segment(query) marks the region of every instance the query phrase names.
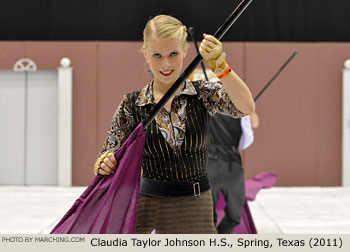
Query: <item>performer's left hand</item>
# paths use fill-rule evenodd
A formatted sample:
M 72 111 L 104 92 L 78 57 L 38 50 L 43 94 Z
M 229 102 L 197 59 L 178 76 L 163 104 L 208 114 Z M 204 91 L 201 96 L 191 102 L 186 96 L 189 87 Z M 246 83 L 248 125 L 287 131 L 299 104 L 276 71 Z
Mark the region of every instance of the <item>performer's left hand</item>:
M 213 72 L 215 72 L 218 68 L 223 69 L 225 68 L 226 64 L 225 60 L 226 54 L 222 52 L 222 43 L 213 36 L 204 33 L 203 36 L 204 38 L 201 43 L 199 49 L 199 51 L 204 61 L 210 65 Z

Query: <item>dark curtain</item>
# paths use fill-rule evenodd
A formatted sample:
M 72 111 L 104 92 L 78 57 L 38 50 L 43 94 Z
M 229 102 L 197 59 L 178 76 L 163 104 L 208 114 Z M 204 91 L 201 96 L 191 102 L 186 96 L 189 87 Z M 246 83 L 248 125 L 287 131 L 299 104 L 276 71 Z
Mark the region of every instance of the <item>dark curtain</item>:
M 202 32 L 214 33 L 239 2 L 239 0 L 221 0 L 217 1 L 201 0 L 178 0 L 174 1 L 154 0 L 131 0 L 127 1 L 113 0 L 37 0 L 33 1 L 23 0 L 0 0 L 0 40 L 108 40 L 141 41 L 143 28 L 149 17 L 159 14 L 170 14 L 182 20 L 185 25 L 194 27 L 196 32 L 196 39 L 201 39 Z M 227 41 L 308 41 L 312 42 L 319 41 L 350 41 L 350 0 L 255 0 L 223 39 Z

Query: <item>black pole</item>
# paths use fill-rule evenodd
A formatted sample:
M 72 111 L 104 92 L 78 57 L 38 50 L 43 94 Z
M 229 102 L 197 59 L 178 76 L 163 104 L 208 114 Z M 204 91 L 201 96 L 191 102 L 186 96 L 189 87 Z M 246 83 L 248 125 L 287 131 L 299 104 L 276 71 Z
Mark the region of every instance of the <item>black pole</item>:
M 292 60 L 297 54 L 297 52 L 294 52 L 289 58 L 282 66 L 279 70 L 265 86 L 258 94 L 254 99 L 255 102 L 265 91 L 272 83 L 277 77 L 284 69 Z
M 198 55 L 200 54 L 196 39 L 195 39 L 194 35 L 194 31 L 193 27 L 189 27 L 188 30 L 188 34 L 189 32 L 192 41 L 193 41 L 196 51 Z M 206 73 L 205 67 L 203 61 L 200 62 L 201 66 L 204 76 L 207 82 L 208 81 L 209 81 L 208 77 Z
M 144 129 L 149 125 L 156 116 L 182 84 L 190 75 L 197 67 L 202 60 L 202 57 L 198 54 L 194 59 L 180 76 L 164 95 L 161 99 L 155 106 L 150 113 L 148 117 L 143 121 L 143 125 Z M 230 15 L 219 29 L 215 32 L 213 36 L 219 40 L 223 39 L 222 38 L 239 17 L 249 5 L 253 0 L 242 0 L 236 8 Z

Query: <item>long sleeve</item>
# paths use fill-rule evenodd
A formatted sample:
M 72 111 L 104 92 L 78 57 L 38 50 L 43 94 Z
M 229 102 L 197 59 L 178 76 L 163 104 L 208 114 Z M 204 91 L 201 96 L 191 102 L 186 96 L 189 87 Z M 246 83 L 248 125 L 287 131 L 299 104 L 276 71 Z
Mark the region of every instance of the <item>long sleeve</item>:
M 234 118 L 239 118 L 246 115 L 239 111 L 230 99 L 228 94 L 225 90 L 224 86 L 219 82 L 212 82 L 202 81 L 199 86 L 199 93 L 198 97 L 206 108 L 207 112 L 212 116 L 216 113 L 224 114 L 230 116 Z
M 121 146 L 130 134 L 135 127 L 135 123 L 130 107 L 130 103 L 126 95 L 124 95 L 123 99 L 114 114 L 111 122 L 110 129 L 108 132 L 107 136 L 98 157 L 106 152 L 116 152 Z
M 243 150 L 247 148 L 253 143 L 254 139 L 254 134 L 251 123 L 249 114 L 248 116 L 242 117 L 241 120 L 241 124 L 242 134 L 240 138 L 239 147 L 239 149 Z

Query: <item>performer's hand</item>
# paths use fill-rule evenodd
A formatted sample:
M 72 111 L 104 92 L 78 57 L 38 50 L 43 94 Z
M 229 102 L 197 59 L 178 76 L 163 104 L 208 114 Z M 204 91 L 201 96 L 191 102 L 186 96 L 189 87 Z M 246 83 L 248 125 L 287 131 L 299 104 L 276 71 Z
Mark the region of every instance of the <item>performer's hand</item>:
M 225 69 L 226 65 L 226 63 L 225 59 L 226 55 L 222 50 L 222 43 L 213 36 L 212 35 L 208 35 L 204 33 L 203 36 L 204 38 L 201 43 L 199 49 L 199 51 L 204 61 L 210 65 L 213 72 L 216 72 L 217 69 L 221 70 Z
M 99 168 L 97 168 L 97 173 L 103 175 L 110 175 L 114 173 L 116 169 L 116 166 L 117 162 L 114 156 L 114 153 L 110 152 L 100 161 Z

